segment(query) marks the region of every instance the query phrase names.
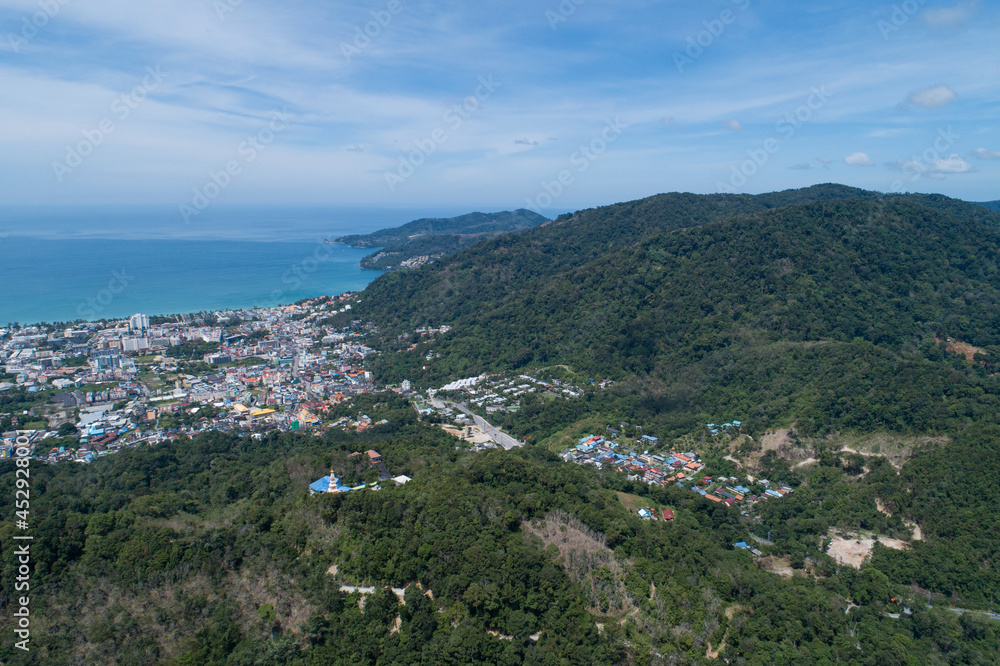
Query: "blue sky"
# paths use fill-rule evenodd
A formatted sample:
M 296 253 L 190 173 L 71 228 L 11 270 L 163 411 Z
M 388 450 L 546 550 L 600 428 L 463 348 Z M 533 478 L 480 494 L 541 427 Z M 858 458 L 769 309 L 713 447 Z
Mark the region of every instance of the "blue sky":
M 1000 8 L 977 0 L 800 3 L 753 0 L 690 2 L 643 0 L 441 1 L 201 0 L 0 0 L 0 204 L 156 203 L 197 210 L 208 202 L 479 209 L 535 206 L 546 215 L 670 191 L 757 193 L 832 181 L 882 191 L 932 191 L 970 200 L 1000 200 L 1000 47 Z

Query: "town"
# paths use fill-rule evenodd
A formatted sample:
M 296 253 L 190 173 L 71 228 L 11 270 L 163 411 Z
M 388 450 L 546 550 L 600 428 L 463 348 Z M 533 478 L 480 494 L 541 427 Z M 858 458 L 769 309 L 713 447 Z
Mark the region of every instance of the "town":
M 360 394 L 389 389 L 406 396 L 421 417 L 429 417 L 473 450 L 520 447 L 526 443 L 494 427 L 484 416 L 519 411 L 522 397 L 534 393 L 547 400 L 580 398 L 585 391 L 606 389 L 610 381 L 569 381 L 565 366 L 517 376 L 485 375 L 458 380 L 420 394 L 406 380 L 399 386 L 377 388 L 363 361 L 375 351 L 363 342 L 374 328 L 357 319 L 341 329 L 329 325 L 331 315 L 350 313 L 353 294 L 322 297 L 287 306 L 152 319 L 140 313 L 121 321 L 77 324 L 63 329 L 35 326 L 0 331 L 0 429 L 3 435 L 0 458 L 12 456 L 14 446 L 29 446 L 34 458 L 51 463 L 70 461 L 85 463 L 131 446 L 164 442 L 212 430 L 260 438 L 267 431 L 323 432 L 331 427 L 360 431 L 380 425 L 364 414 L 323 421 L 329 409 Z M 610 426 L 608 438 L 588 434 L 559 456 L 565 461 L 618 471 L 634 481 L 691 488 L 707 500 L 740 509 L 745 516 L 755 503 L 785 496 L 793 489 L 761 479 L 705 475 L 706 466 L 697 452 L 661 451 L 657 437 L 643 435 L 633 443 L 646 449 L 639 453 Z M 332 473 L 313 484 L 312 492 L 349 492 Z M 704 426 L 712 438 L 739 432 L 740 420 Z M 414 330 L 419 341 L 428 341 L 451 330 L 447 326 Z M 380 470 L 380 481 L 392 480 L 376 452 L 366 454 Z M 644 519 L 669 519 L 666 513 L 641 508 L 637 513 Z
M 349 312 L 352 293 L 334 297 L 322 297 L 290 306 L 217 312 L 204 315 L 152 319 L 139 313 L 123 321 L 75 324 L 65 329 L 35 326 L 0 330 L 0 431 L 3 435 L 0 457 L 10 457 L 16 439 L 29 444 L 34 457 L 50 462 L 71 460 L 83 462 L 141 443 L 155 443 L 208 431 L 239 432 L 256 436 L 267 430 L 294 431 L 318 428 L 323 410 L 374 389 L 371 373 L 365 370 L 362 362 L 373 350 L 363 343 L 370 329 L 355 319 L 347 328 L 333 328 L 328 321 L 332 315 Z M 367 416 L 337 424 L 361 430 L 374 425 Z M 63 442 L 79 443 L 74 449 Z

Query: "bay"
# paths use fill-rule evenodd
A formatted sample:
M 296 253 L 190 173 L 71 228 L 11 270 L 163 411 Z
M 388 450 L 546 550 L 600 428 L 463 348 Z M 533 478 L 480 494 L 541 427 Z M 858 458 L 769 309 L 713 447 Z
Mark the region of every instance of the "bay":
M 323 242 L 343 235 L 368 233 L 383 228 L 399 226 L 419 217 L 455 215 L 467 211 L 415 209 L 368 209 L 336 207 L 212 207 L 185 224 L 173 206 L 26 206 L 0 208 L 0 328 L 12 322 L 23 324 L 125 317 L 138 312 L 157 315 L 276 305 L 312 297 L 361 290 L 382 273 L 359 268 L 360 259 L 372 251 Z
M 0 325 L 126 317 L 139 311 L 148 314 L 174 314 L 290 303 L 303 298 L 361 290 L 381 273 L 360 269 L 359 260 L 371 250 L 352 249 L 342 245 L 308 242 L 185 241 L 160 240 L 139 241 L 115 240 L 45 240 L 10 237 L 0 243 Z

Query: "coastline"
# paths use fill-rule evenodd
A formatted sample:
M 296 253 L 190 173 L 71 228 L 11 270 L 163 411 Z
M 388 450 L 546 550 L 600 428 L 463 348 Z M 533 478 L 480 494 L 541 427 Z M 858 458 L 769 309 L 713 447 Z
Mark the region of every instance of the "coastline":
M 361 291 L 383 272 L 360 268 L 360 260 L 370 252 L 320 240 L 312 241 L 134 240 L 58 239 L 9 237 L 0 242 L 0 283 L 4 284 L 4 297 L 0 302 L 0 329 L 15 322 L 23 326 L 42 323 L 119 319 L 140 312 L 156 316 L 275 306 L 318 296 Z M 25 264 L 23 257 L 40 257 L 34 264 Z

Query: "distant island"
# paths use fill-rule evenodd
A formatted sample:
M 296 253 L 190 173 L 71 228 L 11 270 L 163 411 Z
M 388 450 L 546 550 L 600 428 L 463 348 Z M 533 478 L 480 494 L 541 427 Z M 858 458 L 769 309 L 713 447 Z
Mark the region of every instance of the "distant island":
M 346 244 L 356 248 L 382 248 L 360 260 L 360 266 L 365 269 L 388 271 L 417 268 L 486 240 L 503 234 L 527 230 L 548 222 L 547 218 L 525 209 L 486 214 L 477 212 L 451 218 L 422 218 L 398 227 L 380 230 L 370 234 L 338 237 L 334 242 Z

